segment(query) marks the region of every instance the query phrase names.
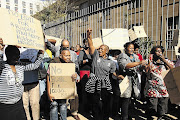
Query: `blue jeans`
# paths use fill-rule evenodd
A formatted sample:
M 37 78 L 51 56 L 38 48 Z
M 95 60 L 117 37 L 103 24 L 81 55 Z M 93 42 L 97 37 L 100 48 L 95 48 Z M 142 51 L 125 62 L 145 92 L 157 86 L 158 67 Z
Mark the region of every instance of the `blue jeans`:
M 42 80 L 39 80 L 39 84 L 40 92 L 39 91 L 40 94 L 40 98 L 42 96 L 46 88 L 46 79 Z
M 50 120 L 58 120 L 58 108 L 59 106 L 60 116 L 60 120 L 66 120 L 67 116 L 67 109 L 66 100 L 53 100 L 55 101 L 51 102 L 50 107 Z

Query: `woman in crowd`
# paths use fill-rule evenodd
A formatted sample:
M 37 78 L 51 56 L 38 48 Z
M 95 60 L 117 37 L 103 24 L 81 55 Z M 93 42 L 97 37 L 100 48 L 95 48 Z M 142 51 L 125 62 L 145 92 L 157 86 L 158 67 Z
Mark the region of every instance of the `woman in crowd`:
M 19 58 L 20 56 L 20 52 L 18 48 L 16 46 L 8 45 L 5 50 L 6 58 L 7 56 L 7 61 L 0 61 L 0 112 L 1 120 L 27 120 L 26 115 L 23 107 L 22 96 L 24 88 L 22 84 L 22 83 L 24 80 L 24 71 L 28 71 L 37 69 L 41 63 L 42 61 L 43 54 L 40 54 L 37 60 L 33 63 L 25 65 L 23 65 L 20 63 L 18 63 Z M 3 42 L 1 38 L 0 39 L 0 44 L 3 44 Z M 41 51 L 38 53 L 42 53 Z
M 149 59 L 149 63 L 146 68 L 147 78 L 147 80 L 145 88 L 145 95 L 147 98 L 148 109 L 146 112 L 148 115 L 148 119 L 152 119 L 151 116 L 153 115 L 157 115 L 159 119 L 160 120 L 161 120 L 163 116 L 167 111 L 168 98 L 169 96 L 167 89 L 161 74 L 162 72 L 173 68 L 174 66 L 173 62 L 172 62 L 164 57 L 163 54 L 164 50 L 162 46 L 156 46 L 152 48 L 151 53 Z
M 122 116 L 122 120 L 128 120 L 128 110 L 131 96 L 137 98 L 138 96 L 139 98 L 140 91 L 138 85 L 139 85 L 139 81 L 138 76 L 137 74 L 141 65 L 145 65 L 146 63 L 146 61 L 144 60 L 140 61 L 138 56 L 134 54 L 134 44 L 130 42 L 129 42 L 124 45 L 125 53 L 120 54 L 118 58 L 119 70 L 120 74 L 122 74 L 124 76 L 128 76 L 129 81 L 129 85 L 127 89 L 126 89 L 124 93 L 121 93 L 121 100 L 122 108 L 121 106 Z M 133 96 L 132 95 L 133 93 Z
M 92 95 L 93 107 L 93 114 L 94 120 L 109 120 L 110 107 L 110 103 L 111 103 L 110 99 L 112 95 L 112 88 L 111 83 L 109 78 L 110 74 L 114 74 L 116 77 L 115 69 L 116 71 L 116 67 L 115 64 L 112 60 L 108 59 L 108 55 L 107 55 L 109 51 L 109 47 L 106 45 L 101 45 L 98 53 L 98 51 L 97 51 L 93 45 L 91 33 L 92 33 L 92 29 L 88 29 L 87 34 L 88 41 L 91 57 L 92 55 L 92 64 L 90 78 L 86 84 L 85 89 L 86 91 Z M 121 78 L 121 75 L 119 75 L 118 78 Z
M 87 97 L 87 95 L 85 91 L 85 85 L 89 78 L 91 66 L 92 61 L 91 58 L 89 51 L 89 48 L 87 39 L 85 39 L 83 40 L 84 48 L 84 49 L 80 51 L 79 56 L 79 57 L 78 61 L 80 70 L 80 83 L 78 83 L 78 87 L 79 103 L 80 103 L 79 110 L 81 112 L 88 112 L 88 109 L 91 109 L 89 108 L 90 106 L 91 105 L 87 106 L 88 105 L 87 100 L 88 102 Z

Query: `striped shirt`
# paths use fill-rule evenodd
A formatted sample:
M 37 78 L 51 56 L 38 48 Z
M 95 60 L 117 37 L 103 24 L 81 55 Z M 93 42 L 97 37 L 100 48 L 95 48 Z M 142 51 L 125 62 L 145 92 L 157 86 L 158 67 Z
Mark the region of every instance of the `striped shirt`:
M 41 53 L 38 58 L 35 62 L 36 63 L 32 63 L 25 65 L 15 65 L 16 73 L 13 73 L 13 72 L 9 64 L 8 64 L 4 61 L 0 61 L 0 103 L 8 104 L 12 104 L 16 103 L 21 99 L 23 92 L 24 88 L 22 84 L 22 83 L 24 80 L 24 71 L 29 71 L 34 70 L 38 68 L 42 61 L 43 56 Z

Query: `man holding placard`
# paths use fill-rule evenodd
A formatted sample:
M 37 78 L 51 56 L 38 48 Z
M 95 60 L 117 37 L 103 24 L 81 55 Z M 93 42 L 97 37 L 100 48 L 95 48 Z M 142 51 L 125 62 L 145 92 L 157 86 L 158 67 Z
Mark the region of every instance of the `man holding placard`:
M 54 74 L 51 65 L 53 63 L 67 63 L 69 63 L 65 65 L 72 64 L 70 53 L 68 49 L 66 48 L 64 48 L 61 50 L 60 57 L 56 57 L 51 61 L 50 66 L 47 73 L 48 73 L 47 78 L 47 88 L 48 96 L 51 101 L 50 109 L 50 119 L 53 120 L 58 120 L 58 104 L 59 106 L 60 112 L 60 116 L 62 120 L 66 120 L 67 114 L 66 98 L 67 99 L 68 99 L 75 95 L 75 82 L 74 85 L 74 94 L 72 93 L 68 93 L 70 89 L 71 91 L 72 89 L 73 88 L 68 88 L 67 92 L 65 87 L 64 86 L 71 84 L 72 84 L 72 82 L 67 84 L 67 83 L 63 85 L 63 81 L 64 82 L 68 79 L 66 75 L 64 78 L 60 76 L 58 77 L 60 78 L 56 79 L 54 77 L 54 80 L 62 82 L 56 87 L 59 89 L 58 92 L 61 96 L 53 96 L 52 93 L 53 93 L 52 88 L 57 84 L 51 84 L 52 80 L 55 75 L 52 76 L 51 74 Z M 73 81 L 77 80 L 75 81 L 79 82 L 79 77 L 76 72 L 75 74 L 72 74 L 71 78 Z M 57 69 L 59 70 L 55 70 L 60 73 L 59 74 L 64 71 L 66 71 L 65 73 L 69 72 L 70 71 L 69 69 Z M 75 73 L 75 64 L 74 66 L 74 71 Z M 56 67 L 58 68 L 58 65 L 60 64 L 57 64 Z M 57 91 L 57 89 L 53 89 L 55 90 L 53 91 Z M 60 89 L 63 88 L 65 89 Z M 62 93 L 65 92 L 67 93 Z M 63 96 L 66 95 L 68 96 Z

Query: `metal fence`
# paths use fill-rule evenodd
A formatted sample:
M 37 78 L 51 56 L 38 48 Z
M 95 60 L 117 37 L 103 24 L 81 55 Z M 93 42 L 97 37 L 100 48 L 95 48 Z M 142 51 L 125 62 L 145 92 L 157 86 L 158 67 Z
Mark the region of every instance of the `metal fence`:
M 180 10 L 180 0 L 104 0 L 88 7 L 67 15 L 67 16 L 54 22 L 46 24 L 45 32 L 50 35 L 62 38 L 65 38 L 69 40 L 72 46 L 74 46 L 77 44 L 82 44 L 82 40 L 87 38 L 86 31 L 89 27 L 93 29 L 92 38 L 102 37 L 100 31 L 103 29 L 124 28 L 129 29 L 135 26 L 143 25 L 146 33 L 148 37 L 139 39 L 141 54 L 146 57 L 153 45 L 162 45 L 165 49 L 165 56 L 172 60 L 176 59 L 174 52 L 174 46 L 172 45 L 175 31 L 180 29 L 180 20 L 179 16 Z

